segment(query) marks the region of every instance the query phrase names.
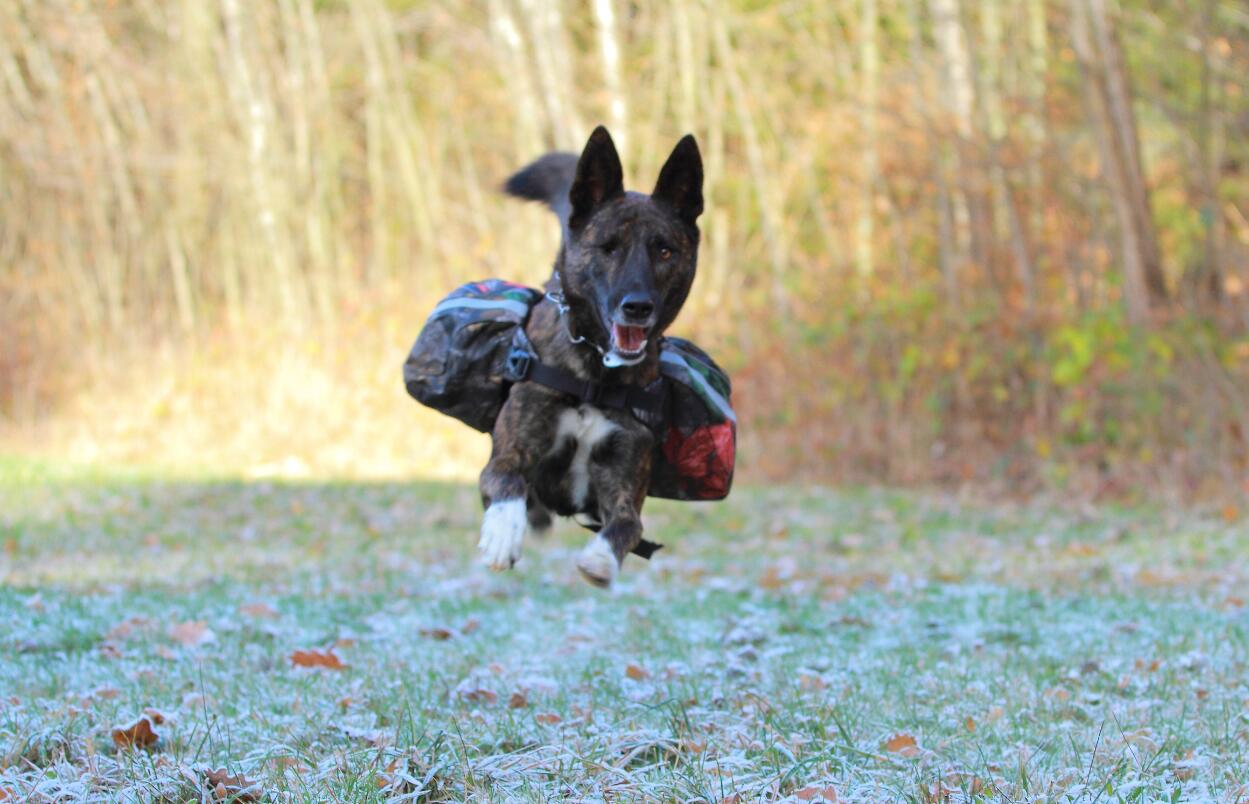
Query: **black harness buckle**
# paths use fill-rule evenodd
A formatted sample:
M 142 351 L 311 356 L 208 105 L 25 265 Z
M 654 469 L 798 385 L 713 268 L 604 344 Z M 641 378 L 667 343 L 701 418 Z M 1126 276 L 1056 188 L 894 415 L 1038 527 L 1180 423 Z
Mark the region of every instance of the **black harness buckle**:
M 520 382 L 526 380 L 531 373 L 534 361 L 532 354 L 521 348 L 514 348 L 508 355 L 505 368 L 508 379 L 514 382 Z

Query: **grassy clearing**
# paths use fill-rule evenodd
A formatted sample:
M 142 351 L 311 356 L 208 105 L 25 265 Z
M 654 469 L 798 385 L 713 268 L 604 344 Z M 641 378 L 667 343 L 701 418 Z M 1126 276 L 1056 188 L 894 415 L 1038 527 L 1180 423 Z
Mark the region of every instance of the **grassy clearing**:
M 979 505 L 939 496 L 864 491 L 740 490 L 726 505 L 649 505 L 648 526 L 667 547 L 649 564 L 631 559 L 616 590 L 603 594 L 578 581 L 571 560 L 584 535 L 570 526 L 529 545 L 517 572 L 494 576 L 471 563 L 479 507 L 471 487 L 438 484 L 296 485 L 74 472 L 51 465 L 0 465 L 0 788 L 20 800 L 247 798 L 240 784 L 207 780 L 212 768 L 256 782 L 268 800 L 749 800 L 812 796 L 831 787 L 842 800 L 988 799 L 1056 801 L 1238 800 L 1249 772 L 1249 626 L 1241 597 L 1249 570 L 1249 527 L 1220 518 L 1158 511 L 1065 510 L 1060 506 Z M 118 749 L 109 733 L 147 709 L 160 710 L 159 743 L 148 750 Z M 290 656 L 302 649 L 332 650 L 346 669 L 295 667 Z

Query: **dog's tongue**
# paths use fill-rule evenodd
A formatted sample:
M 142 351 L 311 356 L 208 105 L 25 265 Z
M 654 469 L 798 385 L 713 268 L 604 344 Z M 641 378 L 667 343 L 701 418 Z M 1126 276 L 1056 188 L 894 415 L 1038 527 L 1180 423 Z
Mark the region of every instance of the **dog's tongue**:
M 646 334 L 646 328 L 642 327 L 625 325 L 613 323 L 613 337 L 616 347 L 621 351 L 629 353 L 636 353 L 644 347 L 647 341 Z

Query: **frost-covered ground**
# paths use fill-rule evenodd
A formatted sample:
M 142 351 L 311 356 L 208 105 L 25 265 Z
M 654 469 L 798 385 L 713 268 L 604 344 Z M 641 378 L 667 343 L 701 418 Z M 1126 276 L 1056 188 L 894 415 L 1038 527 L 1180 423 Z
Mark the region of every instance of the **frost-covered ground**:
M 283 485 L 87 475 L 9 463 L 0 479 L 0 800 L 188 800 L 567 800 L 750 801 L 771 799 L 1096 801 L 1237 800 L 1249 775 L 1249 529 L 1232 509 L 1216 515 L 969 504 L 936 494 L 740 489 L 725 505 L 649 505 L 649 534 L 667 545 L 650 564 L 631 558 L 616 589 L 603 594 L 579 581 L 572 562 L 583 532 L 567 526 L 528 547 L 516 572 L 493 575 L 472 562 L 479 508 L 472 488 L 434 485 Z

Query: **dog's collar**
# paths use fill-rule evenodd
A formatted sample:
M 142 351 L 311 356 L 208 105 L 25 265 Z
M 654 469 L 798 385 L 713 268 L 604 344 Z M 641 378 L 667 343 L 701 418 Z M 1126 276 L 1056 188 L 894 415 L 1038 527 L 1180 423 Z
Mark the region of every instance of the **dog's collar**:
M 646 358 L 645 351 L 634 358 L 624 358 L 614 350 L 605 350 L 597 344 L 582 336 L 575 336 L 569 327 L 567 314 L 570 309 L 562 291 L 547 291 L 544 297 L 553 303 L 564 326 L 565 333 L 573 344 L 587 344 L 595 349 L 600 354 L 603 365 L 609 369 L 636 365 Z M 557 270 L 554 275 L 555 282 L 562 284 Z

